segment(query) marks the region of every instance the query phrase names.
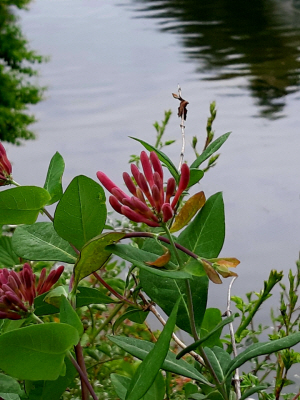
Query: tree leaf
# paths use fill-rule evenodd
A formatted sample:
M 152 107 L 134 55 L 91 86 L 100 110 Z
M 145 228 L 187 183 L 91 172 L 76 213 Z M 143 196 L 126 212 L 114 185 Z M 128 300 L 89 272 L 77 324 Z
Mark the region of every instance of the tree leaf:
M 16 380 L 10 376 L 6 375 L 0 373 L 0 397 L 6 398 L 4 396 L 8 394 L 11 394 L 20 395 L 22 392 L 20 385 L 17 380 Z
M 66 354 L 72 347 L 78 343 L 79 337 L 77 330 L 68 324 L 46 323 L 45 324 L 33 325 L 8 332 L 0 336 L 0 351 L 1 355 L 0 362 L 0 368 L 8 374 L 22 380 L 26 379 L 31 380 L 56 380 L 64 368 L 64 358 Z
M 89 287 L 78 286 L 77 288 L 76 297 L 76 306 L 77 308 L 90 305 L 93 304 L 108 304 L 115 303 L 115 300 L 114 300 L 110 297 L 102 293 L 97 289 Z
M 145 270 L 151 274 L 160 276 L 162 278 L 167 277 L 171 278 L 184 279 L 189 279 L 193 277 L 190 274 L 184 271 L 174 270 L 168 270 L 160 268 L 156 268 L 146 265 L 146 262 L 152 261 L 156 261 L 159 255 L 142 250 L 134 247 L 130 245 L 120 244 L 115 245 L 111 245 L 106 248 L 114 254 L 130 262 L 142 270 Z M 173 263 L 169 262 L 167 265 L 172 267 L 173 269 L 177 267 Z
M 231 361 L 226 371 L 226 376 L 229 376 L 234 370 L 242 365 L 247 361 L 255 357 L 262 355 L 271 354 L 278 351 L 288 348 L 292 347 L 300 342 L 300 332 L 281 338 L 273 341 L 260 343 L 256 343 L 250 346 Z
M 48 192 L 43 188 L 32 186 L 23 186 L 5 190 L 0 192 L 0 225 L 10 224 L 14 225 L 21 224 L 31 224 L 35 222 L 41 209 L 48 203 L 50 196 Z
M 114 335 L 121 323 L 127 319 L 136 323 L 142 324 L 145 320 L 150 311 L 146 312 L 145 312 L 139 309 L 132 309 L 128 310 L 119 317 L 115 322 L 112 329 Z
M 66 372 L 64 376 L 59 376 L 57 380 L 53 380 L 33 381 L 34 388 L 29 392 L 29 400 L 60 400 L 66 388 L 72 384 L 74 380 L 78 373 L 70 360 L 66 356 L 65 360 L 66 368 Z M 29 382 L 27 380 L 27 387 Z
M 190 250 L 200 256 L 208 258 L 216 258 L 220 252 L 224 242 L 225 234 L 225 224 L 224 207 L 222 193 L 219 192 L 213 195 L 208 199 L 203 207 L 193 220 L 179 236 L 177 242 Z M 192 259 L 181 252 L 181 256 L 184 261 L 189 261 Z
M 153 383 L 168 353 L 170 341 L 175 327 L 179 303 L 181 299 L 180 297 L 176 303 L 168 320 L 165 326 L 153 348 L 140 365 L 132 378 L 126 395 L 125 400 L 139 400 L 149 389 Z
M 62 181 L 62 176 L 64 171 L 65 165 L 63 158 L 57 151 L 52 158 L 50 162 L 44 187 L 49 193 L 51 195 L 51 199 L 48 203 L 48 205 L 52 204 L 60 200 L 63 194 Z
M 70 244 L 58 235 L 53 226 L 53 222 L 40 222 L 30 225 L 24 225 L 17 227 L 12 238 L 13 248 L 18 255 L 18 256 L 28 260 L 33 260 L 37 261 L 41 260 L 50 261 L 58 261 L 73 264 L 76 262 L 77 256 Z
M 234 320 L 234 316 L 232 315 L 226 318 L 218 324 L 216 325 L 209 320 L 210 316 L 213 320 L 214 316 L 213 313 L 217 314 L 217 311 L 220 313 L 219 309 L 207 309 L 201 326 L 201 338 L 195 342 L 188 346 L 179 353 L 176 358 L 179 359 L 185 355 L 193 350 L 195 350 L 201 345 L 205 343 L 206 347 L 211 347 L 215 346 L 215 344 L 219 342 L 219 338 L 222 332 L 222 328 L 226 325 L 230 323 Z M 218 310 L 213 312 L 210 310 Z
M 78 259 L 74 267 L 74 288 L 76 288 L 80 280 L 84 278 L 102 267 L 103 265 L 108 259 L 112 253 L 111 251 L 105 249 L 107 245 L 117 242 L 125 236 L 125 233 L 119 232 L 110 232 L 99 235 L 91 240 L 83 247 Z
M 248 399 L 251 395 L 260 391 L 268 389 L 268 386 L 266 385 L 261 385 L 253 387 L 245 392 L 240 398 L 240 400 L 244 400 Z
M 165 389 L 164 380 L 161 373 L 158 373 L 157 377 L 152 385 L 145 395 L 140 400 L 164 400 Z M 111 381 L 118 396 L 121 400 L 125 400 L 126 395 L 131 379 L 127 377 L 121 375 L 115 374 L 111 374 Z
M 190 168 L 190 177 L 188 185 L 188 189 L 189 188 L 193 186 L 201 180 L 204 175 L 204 171 L 200 170 L 196 168 Z
M 154 302 L 160 306 L 167 315 L 170 315 L 172 308 L 178 297 L 182 296 L 183 299 L 179 306 L 179 310 L 176 323 L 178 327 L 186 332 L 191 333 L 190 322 L 187 301 L 186 290 L 186 284 L 184 280 L 180 279 L 173 279 L 166 277 L 161 277 L 157 280 L 157 276 L 141 269 L 139 275 L 142 287 L 145 292 Z M 201 277 L 194 277 L 190 282 L 194 310 L 198 310 L 195 314 L 195 320 L 197 331 L 199 332 L 206 307 L 208 286 L 208 279 L 206 275 Z
M 83 326 L 81 321 L 75 310 L 74 310 L 69 301 L 65 296 L 61 295 L 60 298 L 60 322 L 62 323 L 69 324 L 69 325 L 74 327 L 78 332 L 79 336 L 81 337 L 83 333 Z
M 177 361 L 176 356 L 173 352 L 169 351 L 165 359 L 161 368 L 166 371 L 170 372 L 190 378 L 206 384 L 210 385 L 204 376 L 195 368 L 193 366 L 182 359 L 178 360 Z M 154 347 L 154 343 L 143 340 L 130 337 L 120 336 L 113 336 L 107 335 L 108 339 L 117 345 L 130 354 L 139 359 L 144 360 L 153 348 Z
M 131 138 L 139 142 L 149 151 L 154 151 L 157 155 L 160 161 L 165 164 L 169 171 L 175 179 L 177 183 L 179 182 L 180 174 L 179 174 L 177 169 L 173 163 L 166 154 L 165 154 L 160 150 L 156 149 L 155 147 L 140 139 L 129 136 Z
M 81 250 L 84 244 L 102 232 L 105 224 L 107 213 L 105 201 L 105 196 L 103 188 L 93 180 L 85 176 L 81 175 L 74 178 L 67 188 L 56 209 L 54 219 L 54 227 L 58 234 L 67 241 L 73 244 L 77 249 Z
M 203 191 L 198 193 L 197 193 L 188 199 L 181 209 L 177 216 L 176 217 L 174 222 L 170 230 L 171 233 L 179 231 L 181 229 L 186 226 L 199 210 L 204 206 L 206 199 Z
M 227 132 L 229 133 L 224 134 L 211 143 L 197 159 L 191 164 L 190 168 L 197 168 L 214 153 L 219 149 L 228 138 L 231 132 Z
M 12 245 L 12 238 L 8 236 L 1 236 L 0 239 L 0 266 L 6 267 L 10 267 L 14 266 L 19 263 L 19 259 L 18 257 L 13 250 Z

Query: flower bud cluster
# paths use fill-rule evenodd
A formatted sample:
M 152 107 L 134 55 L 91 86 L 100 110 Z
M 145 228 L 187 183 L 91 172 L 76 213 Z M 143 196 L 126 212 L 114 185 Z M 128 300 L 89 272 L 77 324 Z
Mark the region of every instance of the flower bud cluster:
M 143 173 L 139 170 L 135 164 L 131 164 L 131 173 L 136 183 L 135 185 L 130 175 L 126 172 L 123 173 L 123 179 L 129 191 L 132 195 L 131 197 L 125 193 L 102 172 L 97 172 L 97 177 L 105 188 L 113 195 L 109 197 L 109 201 L 114 210 L 135 222 L 144 223 L 152 227 L 159 227 L 161 223 L 165 223 L 171 219 L 174 215 L 174 211 L 181 195 L 188 185 L 190 176 L 190 171 L 187 164 L 183 164 L 181 170 L 181 177 L 176 191 L 176 182 L 173 177 L 169 178 L 164 189 L 164 178 L 162 165 L 156 153 L 150 151 L 150 157 L 142 150 L 140 157 Z
M 7 157 L 7 155 L 5 149 L 1 143 L 0 144 L 0 186 L 9 185 L 12 179 L 11 175 L 12 171 L 12 167 L 10 162 Z
M 36 284 L 36 277 L 32 270 L 31 266 L 27 263 L 25 263 L 22 270 L 18 272 L 4 268 L 0 270 L 0 319 L 8 318 L 14 320 L 20 319 L 27 316 L 26 315 L 31 311 L 35 297 L 49 291 L 54 284 L 58 281 L 64 269 L 63 265 L 54 270 L 52 270 L 46 278 L 46 268 L 42 269 L 37 285 Z

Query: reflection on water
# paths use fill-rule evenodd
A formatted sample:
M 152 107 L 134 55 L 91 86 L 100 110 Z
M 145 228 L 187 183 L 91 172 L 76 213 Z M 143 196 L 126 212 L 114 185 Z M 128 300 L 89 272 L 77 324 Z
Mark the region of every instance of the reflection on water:
M 285 105 L 285 96 L 299 90 L 300 48 L 300 14 L 290 1 L 259 0 L 249 1 L 232 0 L 228 1 L 220 0 L 189 0 L 179 1 L 163 0 L 159 1 L 139 0 L 132 0 L 140 16 L 159 19 L 160 31 L 174 32 L 179 35 L 187 60 L 197 62 L 197 70 L 201 79 L 212 80 L 220 80 L 233 79 L 237 77 L 247 77 L 248 87 L 258 106 L 260 115 L 270 118 L 277 118 L 281 116 Z

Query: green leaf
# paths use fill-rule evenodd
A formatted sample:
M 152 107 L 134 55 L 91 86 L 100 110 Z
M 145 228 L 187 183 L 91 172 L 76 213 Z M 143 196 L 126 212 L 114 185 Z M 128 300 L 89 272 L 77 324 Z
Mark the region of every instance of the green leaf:
M 192 187 L 200 181 L 204 175 L 204 171 L 200 170 L 196 168 L 191 168 L 190 171 L 190 177 L 188 185 L 188 188 Z
M 217 343 L 219 342 L 219 338 L 221 334 L 223 326 L 224 326 L 230 323 L 234 320 L 234 316 L 232 315 L 222 321 L 218 324 L 214 325 L 215 323 L 213 319 L 215 317 L 210 310 L 215 310 L 219 311 L 220 316 L 221 314 L 218 309 L 207 309 L 201 326 L 201 339 L 200 339 L 188 346 L 179 353 L 176 358 L 179 359 L 187 353 L 191 352 L 191 351 L 196 349 L 204 343 L 208 347 L 212 347 Z M 211 321 L 209 320 L 210 316 L 212 319 Z M 209 346 L 207 344 L 209 341 Z
M 213 350 L 209 348 L 205 348 L 204 350 L 210 364 L 215 373 L 221 383 L 224 379 L 224 375 L 223 370 L 221 364 Z
M 146 393 L 153 383 L 168 353 L 170 341 L 175 327 L 179 303 L 182 299 L 180 297 L 176 303 L 168 320 L 165 326 L 153 348 L 143 361 L 139 366 L 130 383 L 125 400 L 138 400 Z
M 33 325 L 8 332 L 0 336 L 0 368 L 8 374 L 22 380 L 26 379 L 31 380 L 56 380 L 64 369 L 64 358 L 66 354 L 72 347 L 78 343 L 79 337 L 77 330 L 68 324 L 46 323 L 45 324 Z
M 91 240 L 83 247 L 78 259 L 74 267 L 74 288 L 77 288 L 78 282 L 95 271 L 101 268 L 108 259 L 112 253 L 111 251 L 105 249 L 107 245 L 117 242 L 125 236 L 125 233 L 119 232 L 111 232 L 102 234 L 96 237 Z
M 34 306 L 35 312 L 34 310 L 35 315 L 40 316 L 46 315 L 55 314 L 59 312 L 59 309 L 53 305 L 51 304 L 49 304 L 44 301 L 45 297 L 49 294 L 49 291 L 38 296 L 34 299 Z
M 110 304 L 115 302 L 111 297 L 107 296 L 99 291 L 98 289 L 87 287 L 78 286 L 77 288 L 76 299 L 76 306 L 77 308 L 90 305 L 93 304 Z
M 268 386 L 264 385 L 261 385 L 254 387 L 246 391 L 240 398 L 240 400 L 244 400 L 248 399 L 251 395 L 260 391 L 268 389 Z
M 155 147 L 140 139 L 132 137 L 129 137 L 139 142 L 149 151 L 154 151 L 157 155 L 160 161 L 165 164 L 168 169 L 175 179 L 177 183 L 179 182 L 180 174 L 179 174 L 177 169 L 173 163 L 166 154 L 165 154 L 160 150 L 156 149 Z
M 231 361 L 226 371 L 226 375 L 229 376 L 234 370 L 242 365 L 247 361 L 255 357 L 262 355 L 271 354 L 278 351 L 288 348 L 292 347 L 300 342 L 300 332 L 293 334 L 286 337 L 272 341 L 268 342 L 260 343 L 256 343 L 250 346 Z
M 17 396 L 16 399 L 19 399 L 19 395 L 21 395 L 22 391 L 20 385 L 17 380 L 7 375 L 1 374 L 0 372 L 0 397 L 1 397 L 5 400 L 9 398 L 8 395 L 12 395 Z
M 77 330 L 80 337 L 82 336 L 83 332 L 83 326 L 81 321 L 75 310 L 74 310 L 69 301 L 66 297 L 62 295 L 60 298 L 60 322 L 63 323 L 68 324 L 72 326 Z
M 12 238 L 7 236 L 3 236 L 1 237 L 0 238 L 0 266 L 9 267 L 16 266 L 14 265 L 19 264 L 19 259 L 18 257 L 13 250 L 12 245 Z
M 63 376 L 59 376 L 58 379 L 50 381 L 51 380 L 37 381 L 32 382 L 33 388 L 29 393 L 29 400 L 60 400 L 66 388 L 70 386 L 73 382 L 78 373 L 70 360 L 66 356 L 65 360 L 66 368 L 66 374 Z M 27 381 L 27 386 L 32 383 Z
M 10 224 L 14 225 L 21 224 L 31 224 L 35 222 L 41 209 L 48 203 L 50 196 L 48 192 L 43 188 L 32 186 L 23 186 L 5 190 L 0 193 L 0 225 Z
M 190 323 L 186 291 L 186 284 L 184 280 L 180 279 L 173 279 L 161 277 L 157 280 L 157 276 L 141 269 L 139 275 L 142 287 L 145 292 L 154 302 L 160 306 L 167 315 L 170 315 L 172 308 L 178 297 L 182 296 L 183 300 L 180 304 L 176 325 L 181 329 L 189 333 L 191 333 Z M 200 277 L 194 276 L 190 283 L 194 310 L 198 310 L 195 314 L 195 321 L 197 330 L 199 333 L 205 310 L 207 301 L 208 283 L 208 279 L 206 275 Z
M 229 133 L 224 134 L 211 143 L 197 159 L 191 164 L 190 168 L 197 168 L 214 153 L 219 149 L 228 138 L 231 132 L 227 132 Z
M 105 201 L 105 196 L 103 188 L 93 180 L 85 176 L 81 175 L 74 178 L 67 188 L 56 209 L 54 219 L 54 227 L 58 234 L 67 241 L 74 245 L 77 249 L 81 250 L 84 244 L 102 232 L 105 224 L 107 213 Z
M 224 242 L 225 234 L 225 224 L 224 207 L 222 193 L 219 192 L 213 195 L 208 199 L 203 207 L 193 220 L 179 236 L 177 242 L 190 250 L 200 256 L 208 258 L 216 258 L 221 250 Z M 181 256 L 184 261 L 189 261 L 192 259 L 181 252 Z
M 145 320 L 146 319 L 149 312 L 145 312 L 140 310 L 141 309 L 132 309 L 128 310 L 119 317 L 115 322 L 112 329 L 113 333 L 115 334 L 116 331 L 123 321 L 127 319 L 136 323 L 142 324 Z
M 195 368 L 193 366 L 182 359 L 178 360 L 176 358 L 176 354 L 170 351 L 169 351 L 162 365 L 161 369 L 199 381 L 205 384 L 211 385 L 202 374 Z M 146 357 L 154 347 L 154 343 L 143 340 L 130 337 L 120 336 L 113 336 L 107 335 L 108 339 L 117 345 L 130 354 L 139 359 L 144 360 Z
M 140 400 L 164 400 L 165 389 L 164 380 L 161 373 L 158 374 L 153 384 L 147 392 Z M 117 395 L 121 400 L 125 400 L 126 395 L 131 379 L 127 377 L 116 374 L 111 374 L 111 381 L 113 385 Z
M 166 270 L 165 269 L 152 267 L 145 264 L 147 262 L 151 262 L 156 261 L 159 255 L 142 250 L 137 248 L 130 245 L 120 244 L 115 245 L 111 245 L 106 248 L 108 250 L 112 253 L 130 262 L 142 270 L 145 270 L 151 274 L 160 276 L 162 278 L 166 277 L 180 279 L 192 279 L 192 276 L 188 273 L 184 271 Z M 171 267 L 173 269 L 177 268 L 173 263 L 170 262 L 166 265 Z
M 18 256 L 28 260 L 33 260 L 37 261 L 41 260 L 48 261 L 58 261 L 73 264 L 76 262 L 77 256 L 70 244 L 59 236 L 55 230 L 52 222 L 39 222 L 31 225 L 24 225 L 17 227 L 13 236 L 12 241 L 14 250 L 18 255 Z
M 44 187 L 49 193 L 51 195 L 51 199 L 48 203 L 48 205 L 52 204 L 60 200 L 63 194 L 62 181 L 62 176 L 64 171 L 65 165 L 63 158 L 57 151 L 52 158 L 50 162 Z

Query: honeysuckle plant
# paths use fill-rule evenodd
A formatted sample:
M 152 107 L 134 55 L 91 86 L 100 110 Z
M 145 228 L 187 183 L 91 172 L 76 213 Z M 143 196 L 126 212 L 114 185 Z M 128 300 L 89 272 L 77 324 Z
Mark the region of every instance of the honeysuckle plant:
M 197 140 L 193 138 L 195 160 L 191 163 L 185 162 L 183 145 L 178 169 L 162 149 L 164 145 L 161 140 L 166 123 L 155 125 L 158 134 L 155 146 L 134 137 L 145 149 L 137 156 L 132 156 L 131 173 L 123 172 L 124 185 L 112 182 L 105 172 L 96 172 L 99 182 L 82 175 L 75 177 L 64 191 L 62 185 L 64 161 L 58 152 L 51 159 L 44 186 L 21 186 L 11 177 L 12 169 L 4 148 L 0 145 L 0 185 L 13 185 L 0 191 L 0 225 L 12 227 L 0 241 L 0 368 L 0 398 L 29 399 L 58 400 L 62 398 L 103 399 L 108 397 L 101 389 L 102 365 L 111 367 L 110 386 L 116 398 L 123 400 L 180 399 L 179 382 L 184 391 L 185 399 L 243 400 L 255 393 L 266 393 L 267 384 L 248 379 L 247 384 L 241 385 L 238 369 L 251 359 L 289 349 L 300 341 L 300 334 L 296 332 L 271 338 L 269 342 L 253 343 L 238 354 L 236 343 L 241 342 L 260 304 L 267 299 L 273 286 L 280 281 L 282 275 L 273 273 L 256 308 L 247 317 L 244 311 L 235 335 L 232 323 L 237 316 L 231 312 L 229 306 L 222 310 L 207 307 L 208 285 L 223 284 L 222 278 L 238 278 L 233 270 L 240 262 L 234 257 L 219 257 L 225 237 L 225 219 L 222 193 L 216 193 L 207 198 L 203 192 L 197 190 L 204 175 L 215 164 L 218 157 L 216 153 L 228 137 L 227 133 L 215 139 L 211 126 L 217 112 L 212 104 L 203 153 L 199 154 L 196 148 Z M 145 320 L 149 314 L 155 316 L 162 324 L 162 331 L 154 334 Z M 110 363 L 120 359 L 120 353 L 124 362 L 131 356 L 132 368 L 113 368 Z M 179 100 L 185 101 L 179 112 L 183 138 L 187 101 L 179 94 Z M 178 338 L 177 328 L 191 336 L 188 345 Z M 112 214 L 108 215 L 107 205 L 127 223 L 113 222 Z M 230 337 L 221 340 L 222 330 L 230 326 Z M 143 324 L 144 330 L 129 330 L 135 324 Z M 56 203 L 54 215 L 50 214 L 47 207 Z M 165 322 L 156 307 L 161 308 L 168 318 Z M 80 394 L 74 389 L 79 378 Z M 117 273 L 127 271 L 123 280 Z M 110 193 L 108 202 L 103 187 Z M 112 357 L 103 361 L 103 353 Z

